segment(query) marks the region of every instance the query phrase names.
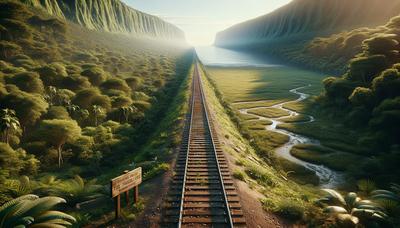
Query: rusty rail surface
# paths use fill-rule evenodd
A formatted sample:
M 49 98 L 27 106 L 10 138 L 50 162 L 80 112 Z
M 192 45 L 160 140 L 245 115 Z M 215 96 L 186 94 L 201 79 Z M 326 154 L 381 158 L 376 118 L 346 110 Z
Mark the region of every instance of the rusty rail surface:
M 175 169 L 175 173 L 170 190 L 168 193 L 163 210 L 162 227 L 244 227 L 245 223 L 238 196 L 216 133 L 210 118 L 205 96 L 203 90 L 198 64 L 196 62 L 193 75 L 192 92 L 190 106 L 184 131 L 183 138 Z

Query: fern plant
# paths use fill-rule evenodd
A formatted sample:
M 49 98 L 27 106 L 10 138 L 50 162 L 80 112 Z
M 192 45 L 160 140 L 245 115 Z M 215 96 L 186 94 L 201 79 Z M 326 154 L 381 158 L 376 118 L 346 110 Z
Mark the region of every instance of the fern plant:
M 398 184 L 392 184 L 391 187 L 391 191 L 387 190 L 376 190 L 371 193 L 373 198 L 376 199 L 383 199 L 395 201 L 395 202 L 400 203 L 400 185 Z
M 54 227 L 61 228 L 65 227 L 70 226 L 76 221 L 75 218 L 65 213 L 59 211 L 51 210 L 52 208 L 61 203 L 66 203 L 65 199 L 58 197 L 47 197 L 39 198 L 38 196 L 30 194 L 31 195 L 27 195 L 21 196 L 6 203 L 0 207 L 0 227 L 22 227 L 20 228 L 29 227 Z
M 102 194 L 103 186 L 97 184 L 95 179 L 89 181 L 85 181 L 84 179 L 77 175 L 72 179 L 63 181 L 53 188 L 53 194 L 60 196 L 68 200 L 68 205 L 74 206 L 78 203 L 99 198 L 105 196 Z
M 12 197 L 18 197 L 24 195 L 26 195 L 32 193 L 32 192 L 35 187 L 34 188 L 35 183 L 29 179 L 30 178 L 26 176 L 22 176 L 17 180 L 12 180 L 7 183 L 8 191 Z
M 375 203 L 369 200 L 362 200 L 355 192 L 351 192 L 344 196 L 332 189 L 321 189 L 329 195 L 317 201 L 325 204 L 324 212 L 335 216 L 339 224 L 344 227 L 354 227 L 358 224 L 364 224 L 368 222 L 378 222 L 387 220 L 387 216 L 384 212 L 384 210 Z
M 366 179 L 362 179 L 364 180 L 360 180 L 357 182 L 357 186 L 360 191 L 366 195 L 370 195 L 372 191 L 376 190 L 376 186 L 374 182 L 370 180 Z
M 400 185 L 396 184 L 392 184 L 391 186 L 391 190 L 376 190 L 371 192 L 372 196 L 373 199 L 377 200 L 378 203 L 387 211 L 389 216 L 391 216 L 391 219 L 393 223 L 394 223 L 396 227 L 400 226 L 400 219 L 398 215 L 399 215 L 400 211 Z

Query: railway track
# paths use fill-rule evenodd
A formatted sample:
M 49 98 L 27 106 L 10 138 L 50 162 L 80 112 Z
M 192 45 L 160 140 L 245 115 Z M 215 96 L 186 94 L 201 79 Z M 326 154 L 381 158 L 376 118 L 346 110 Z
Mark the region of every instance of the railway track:
M 202 87 L 200 74 L 198 68 L 198 64 L 195 64 L 192 86 L 192 93 L 190 107 L 185 126 L 182 143 L 175 168 L 175 174 L 164 207 L 163 212 L 162 227 L 245 227 L 245 223 L 238 196 L 223 153 L 218 140 L 217 135 L 208 114 L 208 109 Z

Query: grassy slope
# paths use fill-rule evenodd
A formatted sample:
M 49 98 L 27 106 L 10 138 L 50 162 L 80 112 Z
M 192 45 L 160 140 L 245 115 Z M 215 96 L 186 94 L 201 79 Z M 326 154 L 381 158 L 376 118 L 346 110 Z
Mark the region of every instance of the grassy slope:
M 219 94 L 218 90 L 209 77 L 203 77 L 204 88 L 210 106 L 212 106 L 214 111 L 215 117 L 221 130 L 220 135 L 228 139 L 232 143 L 224 145 L 224 150 L 236 158 L 236 163 L 241 168 L 235 172 L 237 176 L 241 176 L 247 184 L 267 197 L 261 200 L 266 210 L 270 210 L 285 215 L 289 211 L 307 211 L 304 215 L 303 219 L 310 221 L 311 218 L 317 218 L 320 212 L 311 203 L 317 196 L 316 192 L 311 188 L 305 185 L 301 186 L 292 181 L 290 176 L 288 177 L 283 171 L 278 171 L 265 161 L 263 157 L 260 157 L 248 141 L 244 138 L 235 125 L 231 118 L 227 113 L 233 113 Z
M 99 132 L 100 140 L 92 144 L 88 148 L 78 142 L 65 145 L 65 150 L 69 153 L 62 168 L 57 169 L 54 154 L 49 154 L 53 146 L 44 144 L 38 151 L 33 151 L 26 145 L 34 140 L 41 140 L 31 137 L 37 126 L 30 127 L 28 134 L 21 138 L 21 144 L 16 143 L 12 145 L 15 149 L 23 147 L 28 155 L 34 154 L 40 161 L 40 168 L 38 173 L 14 172 L 5 183 L 1 181 L 0 188 L 0 198 L 2 202 L 11 198 L 16 190 L 15 183 L 21 175 L 29 175 L 33 184 L 26 193 L 34 192 L 43 177 L 53 176 L 59 181 L 65 181 L 78 174 L 84 177 L 86 182 L 98 177 L 97 183 L 106 186 L 111 178 L 120 174 L 123 170 L 132 168 L 131 164 L 133 160 L 144 169 L 144 179 L 147 180 L 157 176 L 169 167 L 166 163 L 170 162 L 171 152 L 179 142 L 179 134 L 186 105 L 187 95 L 188 72 L 192 62 L 193 53 L 187 46 L 141 38 L 120 34 L 115 34 L 89 30 L 73 23 L 54 20 L 62 25 L 66 32 L 62 34 L 62 40 L 53 37 L 59 34 L 52 34 L 52 24 L 44 29 L 35 27 L 26 21 L 30 16 L 39 15 L 42 21 L 53 20 L 51 16 L 33 9 L 22 8 L 24 13 L 16 16 L 17 21 L 27 27 L 28 38 L 7 35 L 17 33 L 12 26 L 3 27 L 1 39 L 7 39 L 12 43 L 18 46 L 24 47 L 18 55 L 7 58 L 1 57 L 0 87 L 9 82 L 2 79 L 8 77 L 12 78 L 18 72 L 34 72 L 39 68 L 55 63 L 75 69 L 76 73 L 70 73 L 66 76 L 55 75 L 56 79 L 62 81 L 64 77 L 72 77 L 83 78 L 80 74 L 84 69 L 96 66 L 104 70 L 104 74 L 107 79 L 135 77 L 140 79 L 141 85 L 125 94 L 134 101 L 146 101 L 150 105 L 140 111 L 136 110 L 135 113 L 144 115 L 129 123 L 108 122 L 107 130 L 101 126 L 96 127 L 91 123 L 79 123 L 82 129 L 91 129 L 95 132 Z M 112 212 L 112 202 L 107 201 L 103 204 L 79 211 L 80 215 L 89 214 L 93 219 L 97 219 L 103 214 Z M 98 162 L 79 156 L 78 146 L 85 147 L 87 151 L 97 150 L 102 156 Z M 100 86 L 86 83 L 87 87 L 99 90 L 103 97 L 110 99 L 122 92 L 117 89 L 110 94 Z M 31 94 L 41 98 L 48 94 L 47 88 L 40 94 Z M 95 192 L 108 194 L 108 187 Z M 36 122 L 46 119 L 46 110 Z M 65 209 L 70 212 L 78 210 L 73 206 Z M 118 109 L 113 106 L 107 112 L 114 111 Z M 73 88 L 75 92 L 79 93 L 80 88 Z M 59 88 L 60 84 L 54 83 L 55 88 Z M 18 62 L 19 58 L 23 57 L 24 61 Z M 4 100 L 4 94 L 0 94 L 0 98 Z M 42 100 L 47 106 L 47 101 Z M 117 126 L 117 131 L 112 127 Z M 0 106 L 4 108 L 2 102 Z

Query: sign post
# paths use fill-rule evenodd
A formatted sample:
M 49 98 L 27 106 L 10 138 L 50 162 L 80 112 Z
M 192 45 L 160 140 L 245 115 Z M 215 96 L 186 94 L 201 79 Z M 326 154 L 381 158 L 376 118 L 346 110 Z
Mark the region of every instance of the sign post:
M 142 182 L 142 168 L 140 167 L 130 171 L 125 171 L 123 175 L 121 175 L 111 180 L 111 197 L 114 198 L 115 204 L 115 218 L 118 219 L 121 213 L 121 204 L 120 200 L 121 198 L 121 194 L 125 193 L 125 196 L 126 204 L 129 205 L 129 191 L 130 189 L 134 189 L 133 196 L 133 202 L 137 204 L 139 197 L 138 185 Z

